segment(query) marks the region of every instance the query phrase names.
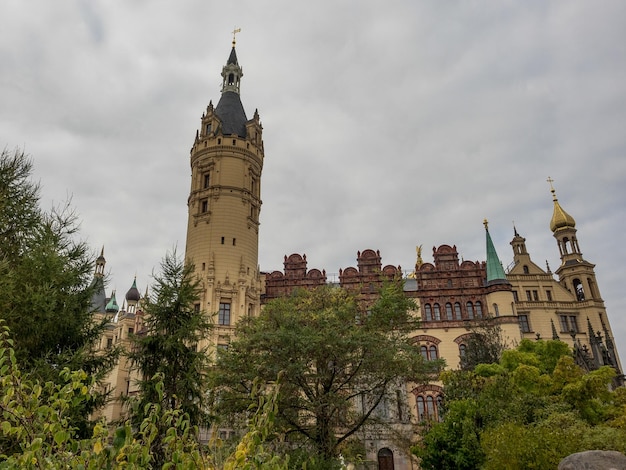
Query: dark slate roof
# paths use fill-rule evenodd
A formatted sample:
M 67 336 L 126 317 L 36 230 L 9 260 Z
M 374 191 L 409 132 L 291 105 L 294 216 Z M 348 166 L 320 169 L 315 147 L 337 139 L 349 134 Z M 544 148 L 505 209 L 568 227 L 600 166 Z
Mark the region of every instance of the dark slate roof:
M 236 55 L 235 48 L 233 47 L 230 54 L 228 59 L 227 64 L 231 64 L 238 65 L 237 57 Z
M 98 276 L 95 276 L 92 282 L 92 286 L 94 287 L 91 303 L 91 307 L 93 312 L 99 312 L 104 313 L 106 308 L 106 295 L 104 287 L 104 282 L 102 278 Z
M 218 104 L 215 109 L 215 113 L 221 121 L 222 125 L 222 131 L 223 135 L 231 135 L 233 134 L 243 138 L 246 137 L 246 126 L 247 118 L 238 93 L 230 91 L 225 91 L 222 95 Z

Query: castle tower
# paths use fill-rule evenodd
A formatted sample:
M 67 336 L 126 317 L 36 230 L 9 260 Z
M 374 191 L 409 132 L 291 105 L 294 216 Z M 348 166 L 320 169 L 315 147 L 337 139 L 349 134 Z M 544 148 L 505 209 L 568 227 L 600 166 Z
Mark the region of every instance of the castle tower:
M 562 285 L 576 295 L 577 301 L 590 300 L 602 301 L 597 285 L 594 269 L 595 265 L 583 259 L 582 253 L 578 245 L 576 225 L 574 218 L 565 211 L 558 202 L 552 182 L 549 177 L 554 207 L 550 227 L 557 242 L 560 254 L 561 264 L 556 272 Z
M 203 285 L 202 304 L 196 307 L 216 316 L 213 345 L 227 345 L 239 317 L 258 314 L 260 307 L 261 279 L 258 267 L 258 244 L 259 216 L 261 207 L 260 186 L 264 155 L 261 124 L 257 110 L 251 120 L 247 119 L 240 97 L 240 88 L 243 72 L 238 62 L 233 39 L 231 52 L 221 74 L 223 79 L 220 100 L 215 108 L 211 102 L 202 116 L 200 130 L 196 132 L 195 140 L 191 149 L 191 187 L 188 202 L 188 223 L 186 245 L 186 261 L 194 264 L 195 270 Z
M 494 317 L 515 315 L 514 306 L 514 299 L 511 285 L 507 278 L 497 253 L 489 232 L 487 220 L 485 218 L 484 223 L 486 234 L 486 253 L 487 257 L 486 266 L 486 281 L 487 293 L 486 297 L 488 304 L 487 308 L 490 316 Z

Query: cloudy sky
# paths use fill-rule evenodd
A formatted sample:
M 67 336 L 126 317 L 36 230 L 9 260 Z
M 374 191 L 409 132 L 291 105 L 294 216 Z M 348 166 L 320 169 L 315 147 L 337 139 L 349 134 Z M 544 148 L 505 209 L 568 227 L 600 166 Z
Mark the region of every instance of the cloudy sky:
M 288 0 L 178 1 L 6 0 L 0 4 L 0 147 L 24 149 L 34 160 L 46 208 L 70 198 L 82 221 L 82 233 L 96 253 L 104 245 L 111 288 L 125 294 L 135 275 L 142 292 L 163 255 L 175 246 L 184 252 L 190 170 L 189 151 L 202 113 L 209 101 L 219 101 L 220 73 L 230 51 L 233 28 L 238 27 L 237 54 L 244 73 L 241 98 L 249 118 L 257 107 L 263 123 L 266 155 L 262 184 L 260 262 L 262 270 L 282 269 L 283 255 L 306 253 L 310 268 L 325 268 L 329 276 L 355 263 L 357 250 L 379 249 L 384 263 L 413 268 L 416 245 L 423 245 L 425 261 L 431 260 L 431 246 L 455 245 L 466 260 L 485 259 L 484 217 L 490 220 L 490 231 L 505 267 L 512 259 L 513 222 L 524 237 L 534 262 L 559 267 L 558 248 L 548 228 L 553 206 L 547 178 L 552 176 L 560 203 L 577 221 L 579 243 L 586 259 L 596 264 L 599 284 L 624 361 L 626 357 L 626 335 L 624 273 L 626 262 L 626 1 L 559 1 L 323 0 L 305 3 Z

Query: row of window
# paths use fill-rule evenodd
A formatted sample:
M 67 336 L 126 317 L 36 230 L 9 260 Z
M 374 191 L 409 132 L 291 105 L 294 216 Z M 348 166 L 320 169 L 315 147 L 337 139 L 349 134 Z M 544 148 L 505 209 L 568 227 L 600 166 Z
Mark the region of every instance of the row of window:
M 482 305 L 480 301 L 474 303 L 469 300 L 466 304 L 465 317 L 463 317 L 462 308 L 460 302 L 455 302 L 454 306 L 449 302 L 445 304 L 445 320 L 460 320 L 463 318 L 471 319 L 478 318 L 482 318 L 483 314 Z M 442 312 L 439 304 L 435 303 L 431 306 L 432 305 L 429 303 L 424 304 L 424 321 L 438 321 L 442 319 Z
M 422 422 L 425 421 L 442 421 L 442 412 L 441 414 L 443 400 L 442 395 L 438 395 L 435 397 L 431 395 L 419 395 L 416 397 L 417 405 L 417 409 L 418 421 Z
M 525 290 L 525 297 L 526 301 L 534 301 L 536 302 L 540 300 L 539 295 L 539 290 Z M 553 298 L 551 290 L 547 289 L 545 290 L 546 300 L 552 302 Z M 518 292 L 514 290 L 513 293 L 514 301 L 519 303 L 519 297 Z
M 575 315 L 560 314 L 559 319 L 560 333 L 579 333 L 579 329 L 577 316 Z M 520 329 L 523 333 L 529 333 L 532 331 L 528 314 L 519 314 L 518 318 Z

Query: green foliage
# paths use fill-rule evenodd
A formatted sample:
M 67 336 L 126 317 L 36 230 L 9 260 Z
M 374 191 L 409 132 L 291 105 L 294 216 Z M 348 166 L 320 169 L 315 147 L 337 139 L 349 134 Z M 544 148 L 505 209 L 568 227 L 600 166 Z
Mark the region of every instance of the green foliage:
M 381 293 L 380 300 L 370 308 L 369 313 L 362 311 L 356 299 L 344 290 L 326 286 L 313 291 L 297 291 L 291 297 L 277 299 L 267 304 L 259 317 L 245 319 L 239 324 L 237 337 L 226 351 L 219 351 L 214 381 L 220 392 L 218 408 L 220 414 L 243 412 L 249 405 L 252 386 L 257 375 L 268 384 L 281 374 L 281 392 L 278 403 L 277 428 L 291 441 L 303 440 L 322 461 L 330 462 L 337 458 L 339 446 L 372 418 L 373 411 L 400 379 L 409 378 L 418 382 L 442 365 L 438 362 L 425 363 L 416 348 L 409 343 L 406 332 L 415 327 L 415 319 L 411 313 L 413 305 L 403 294 L 401 284 L 390 284 Z M 362 406 L 354 407 L 356 401 Z
M 94 321 L 91 304 L 95 288 L 92 284 L 93 257 L 86 243 L 76 240 L 78 233 L 78 219 L 68 206 L 46 212 L 39 208 L 39 186 L 31 181 L 32 163 L 24 154 L 16 151 L 13 155 L 5 151 L 0 156 L 0 318 L 11 328 L 16 359 L 24 372 L 40 379 L 44 383 L 51 381 L 58 384 L 65 382 L 60 372 L 66 368 L 73 370 L 81 369 L 97 380 L 102 379 L 111 368 L 117 357 L 117 350 L 113 349 L 100 353 L 95 352 L 95 345 L 102 333 L 105 324 Z M 104 396 L 94 392 L 89 400 L 73 411 L 75 423 L 85 435 L 89 432 L 86 416 L 104 402 Z
M 502 336 L 502 330 L 499 324 L 492 318 L 486 318 L 479 321 L 473 326 L 469 335 L 464 342 L 466 347 L 465 352 L 460 359 L 460 366 L 462 370 L 473 370 L 478 364 L 491 364 L 498 363 L 506 346 Z
M 421 444 L 413 450 L 419 456 L 425 469 L 446 468 L 527 469 L 556 468 L 560 460 L 571 453 L 592 449 L 617 450 L 623 452 L 626 446 L 626 430 L 621 426 L 626 420 L 626 393 L 623 389 L 609 390 L 616 371 L 608 367 L 585 373 L 577 367 L 566 345 L 558 341 L 525 341 L 517 349 L 504 352 L 499 364 L 479 365 L 472 371 L 447 371 L 441 376 L 444 384 L 446 413 L 443 422 L 434 425 L 426 431 Z
M 209 333 L 211 325 L 204 312 L 195 307 L 199 305 L 200 281 L 194 277 L 193 265 L 186 265 L 178 259 L 175 251 L 166 255 L 161 264 L 161 273 L 155 275 L 151 294 L 144 304 L 144 330 L 133 337 L 129 357 L 142 378 L 139 384 L 141 392 L 140 404 L 131 412 L 135 423 L 142 422 L 149 414 L 152 406 L 158 406 L 165 410 L 180 409 L 188 418 L 193 425 L 207 424 L 205 397 L 207 385 L 208 360 L 207 351 L 199 346 Z M 161 440 L 157 439 L 153 441 L 153 454 L 160 455 Z
M 84 372 L 66 369 L 60 374 L 65 383 L 57 384 L 24 378 L 20 370 L 7 328 L 3 327 L 0 333 L 0 436 L 16 441 L 19 445 L 9 453 L 4 448 L 0 454 L 0 469 L 54 469 L 61 468 L 84 469 L 148 469 L 152 468 L 173 469 L 252 469 L 287 470 L 287 460 L 264 449 L 264 439 L 271 434 L 276 408 L 278 387 L 264 394 L 256 390 L 257 406 L 250 409 L 251 418 L 249 430 L 243 437 L 235 453 L 227 459 L 226 465 L 217 465 L 215 460 L 197 441 L 197 428 L 191 424 L 187 415 L 179 409 L 164 409 L 158 403 L 147 405 L 144 419 L 136 428 L 128 421 L 112 431 L 104 421 L 97 422 L 90 437 L 80 438 L 71 423 L 71 410 L 90 398 L 89 391 L 97 383 Z M 152 451 L 156 440 L 160 441 L 164 461 L 160 463 Z M 155 376 L 154 388 L 160 395 L 165 387 L 160 376 Z

